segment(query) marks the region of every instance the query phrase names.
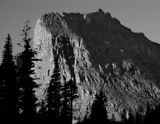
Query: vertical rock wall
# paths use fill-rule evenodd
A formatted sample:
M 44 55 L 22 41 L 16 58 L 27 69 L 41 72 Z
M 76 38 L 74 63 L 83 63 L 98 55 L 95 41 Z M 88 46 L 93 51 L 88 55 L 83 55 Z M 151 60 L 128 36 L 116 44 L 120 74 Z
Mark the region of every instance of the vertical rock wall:
M 106 110 L 111 118 L 113 114 L 117 120 L 120 120 L 120 114 L 124 109 L 127 110 L 131 108 L 135 111 L 137 111 L 139 107 L 143 105 L 145 113 L 145 106 L 149 102 L 159 104 L 160 91 L 158 87 L 154 84 L 152 80 L 146 78 L 141 72 L 137 65 L 132 62 L 133 54 L 135 58 L 139 56 L 137 52 L 134 55 L 134 45 L 130 45 L 129 41 L 121 41 L 125 39 L 126 34 L 128 38 L 131 31 L 123 27 L 118 21 L 107 14 L 101 12 L 99 13 L 97 12 L 86 15 L 78 14 L 64 14 L 64 16 L 56 13 L 51 13 L 43 15 L 37 22 L 35 27 L 34 36 L 34 49 L 36 52 L 35 57 L 37 60 L 33 69 L 34 69 L 35 73 L 34 77 L 36 82 L 39 86 L 36 90 L 36 95 L 39 100 L 39 104 L 41 104 L 41 101 L 46 99 L 46 90 L 50 81 L 51 76 L 54 68 L 54 56 L 59 55 L 58 61 L 60 69 L 61 75 L 60 81 L 62 84 L 66 81 L 68 81 L 71 79 L 75 82 L 78 88 L 78 98 L 73 101 L 74 113 L 74 119 L 83 119 L 86 115 L 91 113 L 91 106 L 95 98 L 95 94 L 99 92 L 100 90 L 104 92 L 107 99 L 106 106 Z M 130 50 L 129 46 L 133 48 L 133 50 L 130 54 Z M 152 53 L 147 49 L 148 52 L 147 55 Z M 135 61 L 135 63 L 139 63 L 139 61 Z M 141 52 L 140 48 L 138 52 Z M 117 38 L 119 41 L 116 42 Z M 117 31 L 120 30 L 120 33 Z

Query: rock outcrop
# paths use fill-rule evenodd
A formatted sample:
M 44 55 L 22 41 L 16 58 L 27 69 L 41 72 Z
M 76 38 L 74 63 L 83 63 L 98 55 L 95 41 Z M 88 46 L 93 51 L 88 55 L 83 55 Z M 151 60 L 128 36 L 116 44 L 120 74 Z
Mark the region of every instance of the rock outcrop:
M 146 38 L 143 33 L 133 33 L 130 29 L 123 26 L 116 18 L 112 17 L 110 13 L 106 13 L 101 10 L 100 11 L 85 14 L 75 13 L 65 13 L 61 14 L 57 13 L 48 13 L 39 18 L 35 26 L 33 47 L 37 54 L 34 56 L 38 60 L 35 64 L 34 68 L 35 72 L 34 78 L 39 86 L 36 90 L 36 95 L 40 103 L 46 99 L 46 92 L 54 67 L 54 57 L 57 53 L 59 55 L 58 62 L 60 67 L 61 77 L 61 84 L 65 81 L 74 80 L 78 88 L 78 97 L 73 102 L 74 119 L 81 120 L 90 114 L 90 110 L 96 94 L 101 90 L 105 95 L 106 99 L 106 110 L 108 113 L 108 117 L 112 118 L 113 114 L 117 120 L 121 119 L 120 114 L 125 110 L 132 109 L 133 112 L 138 111 L 144 115 L 148 102 L 153 107 L 159 103 L 160 93 L 159 85 L 160 77 L 159 79 L 160 69 L 160 45 L 152 42 Z

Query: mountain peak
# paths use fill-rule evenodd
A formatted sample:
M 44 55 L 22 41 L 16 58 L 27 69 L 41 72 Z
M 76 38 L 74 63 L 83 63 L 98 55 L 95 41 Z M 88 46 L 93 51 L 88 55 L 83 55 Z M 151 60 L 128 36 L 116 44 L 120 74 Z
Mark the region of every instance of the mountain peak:
M 45 97 L 45 91 L 50 81 L 53 70 L 55 66 L 55 56 L 58 57 L 58 62 L 60 69 L 61 78 L 60 81 L 62 84 L 71 79 L 75 82 L 78 88 L 79 94 L 78 98 L 73 101 L 73 107 L 75 110 L 74 118 L 79 118 L 83 119 L 89 112 L 96 94 L 102 91 L 104 93 L 107 100 L 105 104 L 109 116 L 114 114 L 117 120 L 123 112 L 123 110 L 127 111 L 131 109 L 135 112 L 139 111 L 139 107 L 143 107 L 143 111 L 145 114 L 147 103 L 152 104 L 152 106 L 159 104 L 160 92 L 159 88 L 160 60 L 160 45 L 150 41 L 145 37 L 143 33 L 134 33 L 128 28 L 122 25 L 119 20 L 111 16 L 111 14 L 100 9 L 95 12 L 82 14 L 80 13 L 65 13 L 61 14 L 57 13 L 48 13 L 43 15 L 36 23 L 34 35 L 34 48 L 37 53 L 36 56 L 39 61 L 35 63 L 36 77 L 39 78 L 35 81 L 42 87 L 37 90 L 39 99 L 41 102 Z
M 58 31 L 62 31 L 63 29 L 63 33 L 65 32 L 66 34 L 66 30 L 68 30 L 66 26 L 70 24 L 71 23 L 75 24 L 73 23 L 77 22 L 82 23 L 87 23 L 87 24 L 91 23 L 91 20 L 94 24 L 94 22 L 99 24 L 101 27 L 102 28 L 108 23 L 106 22 L 110 23 L 108 22 L 114 23 L 111 25 L 117 25 L 115 24 L 119 25 L 121 23 L 115 18 L 113 18 L 109 12 L 105 13 L 102 9 L 99 9 L 98 11 L 90 13 L 67 13 L 63 12 L 62 14 L 58 13 L 51 12 L 51 13 L 44 14 L 41 18 L 41 22 L 43 26 L 44 25 L 50 29 L 50 31 L 55 31 L 56 33 L 56 29 Z M 70 30 L 72 30 L 71 28 Z

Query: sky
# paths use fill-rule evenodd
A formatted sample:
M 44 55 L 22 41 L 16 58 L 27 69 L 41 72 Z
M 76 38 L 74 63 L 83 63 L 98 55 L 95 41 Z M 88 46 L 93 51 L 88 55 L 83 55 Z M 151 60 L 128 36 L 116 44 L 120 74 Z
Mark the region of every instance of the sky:
M 31 21 L 32 31 L 32 36 L 33 34 L 33 30 L 37 19 L 43 14 L 49 12 L 77 12 L 86 13 L 96 11 L 101 8 L 102 10 L 106 12 L 110 12 L 113 17 L 115 17 L 120 20 L 123 25 L 128 27 L 132 29 L 132 31 L 137 32 L 142 32 L 152 41 L 160 43 L 159 32 L 160 34 L 160 0 L 0 0 L 0 53 L 2 50 L 2 48 L 5 42 L 5 38 L 9 32 L 11 36 L 15 44 L 16 44 L 16 42 L 20 41 L 20 35 L 25 21 L 29 19 Z

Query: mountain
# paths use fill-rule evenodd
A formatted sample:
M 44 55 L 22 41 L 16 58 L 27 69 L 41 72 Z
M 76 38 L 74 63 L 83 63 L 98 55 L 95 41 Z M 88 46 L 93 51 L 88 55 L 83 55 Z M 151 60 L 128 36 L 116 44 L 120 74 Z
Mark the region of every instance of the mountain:
M 105 104 L 109 119 L 113 117 L 117 120 L 121 120 L 121 114 L 126 110 L 126 118 L 128 115 L 128 111 L 132 110 L 133 113 L 138 112 L 142 114 L 146 113 L 146 108 L 148 104 L 153 108 L 160 103 L 160 82 L 160 45 L 151 41 L 142 33 L 138 33 L 132 32 L 132 30 L 122 25 L 119 20 L 111 16 L 111 14 L 104 12 L 101 9 L 95 12 L 82 14 L 80 13 L 55 13 L 53 12 L 42 15 L 37 21 L 34 31 L 34 38 L 33 47 L 36 52 L 35 58 L 37 59 L 34 69 L 35 71 L 34 79 L 40 87 L 36 89 L 36 95 L 40 103 L 46 99 L 46 91 L 50 81 L 53 70 L 55 66 L 55 56 L 58 55 L 58 62 L 60 69 L 61 78 L 60 81 L 63 85 L 65 81 L 73 80 L 78 88 L 78 98 L 73 100 L 73 110 L 74 114 L 73 116 L 74 120 L 82 120 L 91 113 L 91 107 L 95 99 L 95 95 L 101 91 L 105 94 L 106 101 Z

